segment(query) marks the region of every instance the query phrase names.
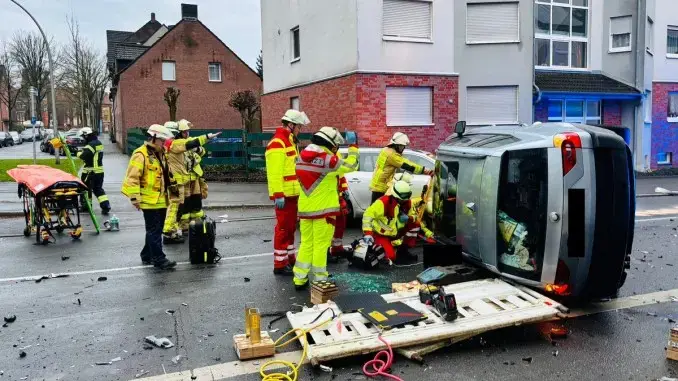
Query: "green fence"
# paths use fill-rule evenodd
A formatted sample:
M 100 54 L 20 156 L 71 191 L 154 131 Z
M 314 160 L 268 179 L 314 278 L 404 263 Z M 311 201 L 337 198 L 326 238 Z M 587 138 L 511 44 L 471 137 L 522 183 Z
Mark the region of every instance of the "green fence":
M 245 134 L 240 130 L 221 130 L 222 134 L 211 142 L 206 145 L 208 153 L 202 160 L 201 165 L 205 166 L 214 165 L 226 165 L 241 166 L 248 169 L 265 168 L 265 162 L 264 156 L 266 144 L 272 137 L 274 133 L 253 133 Z M 144 129 L 139 128 L 129 129 L 127 135 L 127 152 L 129 156 L 137 148 L 143 144 L 146 139 Z M 197 136 L 205 134 L 218 132 L 219 130 L 197 130 L 191 130 L 191 136 Z M 308 133 L 298 135 L 304 146 L 313 134 Z

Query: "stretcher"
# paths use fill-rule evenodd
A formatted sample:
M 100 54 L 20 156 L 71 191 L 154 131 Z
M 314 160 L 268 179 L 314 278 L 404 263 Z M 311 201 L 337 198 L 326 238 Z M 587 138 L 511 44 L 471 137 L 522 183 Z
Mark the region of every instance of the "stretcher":
M 76 177 L 70 174 L 48 166 L 40 165 L 21 165 L 6 172 L 18 183 L 18 195 L 23 201 L 23 209 L 25 220 L 24 236 L 29 237 L 34 231 L 36 236 L 36 242 L 40 244 L 46 244 L 56 241 L 53 232 L 61 233 L 68 228 L 70 236 L 74 239 L 79 239 L 83 233 L 80 218 L 80 199 L 87 193 L 87 187 Z

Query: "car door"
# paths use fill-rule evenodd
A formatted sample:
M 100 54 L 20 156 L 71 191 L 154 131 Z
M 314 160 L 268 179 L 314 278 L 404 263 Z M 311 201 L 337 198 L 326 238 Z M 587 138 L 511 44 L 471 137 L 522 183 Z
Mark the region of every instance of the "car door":
M 405 158 L 414 163 L 422 166 L 427 169 L 434 169 L 435 163 L 433 159 L 426 156 L 426 155 L 414 152 L 407 152 L 407 150 L 404 154 Z M 412 175 L 412 197 L 418 197 L 422 196 L 422 191 L 424 186 L 428 184 L 430 180 L 430 176 L 421 174 L 419 175 Z M 398 172 L 404 172 L 401 168 Z
M 371 204 L 371 192 L 369 187 L 373 174 L 375 163 L 379 152 L 365 151 L 361 150 L 360 153 L 359 166 L 357 171 L 346 174 L 345 177 L 348 183 L 350 196 L 356 215 L 361 215 Z
M 481 229 L 479 222 L 483 207 L 481 201 L 483 173 L 485 162 L 485 156 L 476 157 L 466 156 L 459 159 L 459 177 L 456 197 L 457 197 L 456 207 L 457 227 L 457 242 L 461 244 L 463 252 L 481 261 L 481 255 L 479 243 L 479 233 Z M 487 207 L 494 207 L 488 204 Z

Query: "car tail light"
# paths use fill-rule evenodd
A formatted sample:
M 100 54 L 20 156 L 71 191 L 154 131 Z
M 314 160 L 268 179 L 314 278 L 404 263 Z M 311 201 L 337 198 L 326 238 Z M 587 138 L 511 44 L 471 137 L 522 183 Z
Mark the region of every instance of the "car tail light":
M 557 134 L 553 140 L 554 146 L 557 148 L 561 148 L 563 176 L 567 175 L 577 163 L 576 149 L 582 147 L 580 136 L 576 133 L 572 132 Z
M 554 293 L 561 296 L 570 295 L 569 285 L 570 271 L 569 269 L 563 260 L 559 260 L 556 272 L 555 280 L 553 284 L 547 284 L 545 288 L 546 292 Z

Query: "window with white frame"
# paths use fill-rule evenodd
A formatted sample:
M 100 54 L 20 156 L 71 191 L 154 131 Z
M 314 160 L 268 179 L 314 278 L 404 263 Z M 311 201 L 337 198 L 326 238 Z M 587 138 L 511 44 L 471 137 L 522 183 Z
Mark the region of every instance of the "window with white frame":
M 632 16 L 622 16 L 618 17 L 610 17 L 610 33 L 609 52 L 630 52 L 632 43 L 631 41 L 632 21 Z
M 644 111 L 644 120 L 647 124 L 652 122 L 652 93 L 649 89 L 645 91 L 645 96 L 643 101 Z
M 667 56 L 671 58 L 678 58 L 678 26 L 668 26 L 667 31 Z
M 495 3 L 468 3 L 466 14 L 466 44 L 499 43 L 515 43 L 520 42 L 519 29 L 519 2 Z
M 432 2 L 429 0 L 383 0 L 382 28 L 383 38 L 388 39 L 412 41 L 430 42 L 432 37 Z
M 646 41 L 646 51 L 652 54 L 654 50 L 654 24 L 653 20 L 649 17 L 647 18 L 646 31 L 645 39 Z
M 294 109 L 295 110 L 300 111 L 300 100 L 298 96 L 294 97 L 291 97 L 290 100 L 290 109 Z
M 209 63 L 208 66 L 208 71 L 209 81 L 212 82 L 220 82 L 222 81 L 221 74 L 221 64 L 219 63 Z
M 292 62 L 297 62 L 300 58 L 300 34 L 299 25 L 290 30 L 290 40 L 292 56 Z
M 589 13 L 589 0 L 535 0 L 535 9 L 534 13 L 535 23 L 535 65 L 541 67 L 588 68 L 588 35 Z
M 667 116 L 671 119 L 675 119 L 675 121 L 678 121 L 678 92 L 670 92 L 668 98 L 668 112 Z
M 657 164 L 660 165 L 671 165 L 672 163 L 672 152 L 665 152 L 661 153 L 657 153 Z
M 176 79 L 176 70 L 175 72 L 176 63 L 173 61 L 163 61 L 162 64 L 162 80 L 165 81 L 175 81 Z
M 497 86 L 495 87 L 467 87 L 466 102 L 466 115 L 467 123 L 472 125 L 493 124 L 514 124 L 518 122 L 518 86 Z
M 428 126 L 433 125 L 433 87 L 386 87 L 386 120 L 387 126 Z
M 591 125 L 597 125 L 601 124 L 601 102 L 598 100 L 549 100 L 548 109 L 548 121 L 586 124 Z

